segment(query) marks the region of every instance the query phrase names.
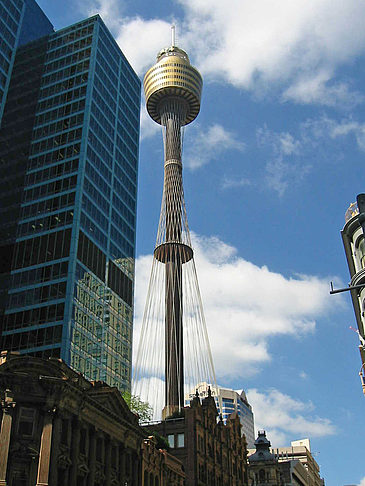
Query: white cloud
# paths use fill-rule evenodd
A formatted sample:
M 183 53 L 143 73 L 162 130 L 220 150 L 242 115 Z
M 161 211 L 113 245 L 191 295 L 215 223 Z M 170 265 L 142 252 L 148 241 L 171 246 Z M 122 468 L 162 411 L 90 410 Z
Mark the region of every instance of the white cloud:
M 264 363 L 270 361 L 270 339 L 278 335 L 288 335 L 300 339 L 315 331 L 316 321 L 319 317 L 334 310 L 334 305 L 341 305 L 340 301 L 330 301 L 328 290 L 329 278 L 321 279 L 315 276 L 300 276 L 286 277 L 278 273 L 270 271 L 266 266 L 259 267 L 238 255 L 236 249 L 216 237 L 201 237 L 193 234 L 194 249 L 207 326 L 218 380 L 223 379 L 228 384 L 233 375 L 237 379 L 257 373 Z M 134 349 L 136 350 L 151 266 L 152 256 L 143 256 L 137 259 L 136 272 L 135 340 Z M 222 322 L 226 331 L 222 333 Z
M 187 148 L 184 159 L 185 160 L 184 164 L 191 169 L 196 169 L 207 164 L 213 160 L 217 160 L 224 151 L 229 150 L 235 150 L 241 152 L 245 149 L 245 143 L 237 139 L 234 133 L 226 129 L 221 124 L 214 124 L 206 128 L 202 128 L 199 124 L 194 124 L 186 135 L 187 139 L 186 144 Z
M 179 0 L 184 15 L 177 24 L 180 46 L 187 49 L 194 62 L 202 72 L 206 79 L 216 81 L 223 80 L 237 87 L 259 91 L 279 86 L 284 90 L 284 98 L 306 103 L 317 103 L 327 105 L 355 103 L 362 101 L 363 97 L 351 92 L 351 88 L 344 82 L 333 81 L 337 69 L 364 52 L 365 36 L 363 21 L 365 10 L 364 3 L 357 0 L 313 0 L 309 2 L 305 0 L 283 0 L 274 2 L 270 0 L 258 0 L 254 2 L 243 2 L 239 0 L 231 0 L 227 3 L 219 0 Z M 158 51 L 170 43 L 170 24 L 177 19 L 145 19 L 141 17 L 125 17 L 120 7 L 123 3 L 116 0 L 94 0 L 93 6 L 87 13 L 98 10 L 113 30 L 121 47 L 137 72 L 142 73 L 151 65 Z
M 270 130 L 266 127 L 257 129 L 256 135 L 259 148 L 269 147 L 270 151 L 270 158 L 266 163 L 265 167 L 266 175 L 265 180 L 267 186 L 277 192 L 279 196 L 283 196 L 289 185 L 298 184 L 305 176 L 309 171 L 311 167 L 307 164 L 301 163 L 300 158 L 305 149 L 303 141 L 295 138 L 289 132 L 275 132 Z
M 340 121 L 332 119 L 324 115 L 322 118 L 315 120 L 307 120 L 303 127 L 309 137 L 310 136 L 314 137 L 317 139 L 322 139 L 329 137 L 332 139 L 336 139 L 341 137 L 352 136 L 354 137 L 358 147 L 360 150 L 365 151 L 365 124 L 354 120 L 350 118 L 340 120 Z
M 365 477 L 360 481 L 359 486 L 365 486 Z
M 322 437 L 332 435 L 336 433 L 336 428 L 330 420 L 326 418 L 319 417 L 315 415 L 315 405 L 311 402 L 303 402 L 283 393 L 276 389 L 271 389 L 263 391 L 259 391 L 256 389 L 249 389 L 247 392 L 248 399 L 253 409 L 255 416 L 255 424 L 257 429 L 265 429 L 267 433 L 267 438 L 271 441 L 272 447 L 288 446 L 292 440 L 295 440 L 301 437 Z
M 228 189 L 242 187 L 251 185 L 251 181 L 247 178 L 243 177 L 234 179 L 225 176 L 221 185 L 222 190 Z
M 311 103 L 319 103 L 326 106 L 341 106 L 350 109 L 364 101 L 364 97 L 361 93 L 351 90 L 347 83 L 341 82 L 334 83 L 330 81 L 334 73 L 323 71 L 313 75 L 309 74 L 303 76 L 294 82 L 290 87 L 286 89 L 283 95 L 283 100 L 293 100 L 304 104 Z

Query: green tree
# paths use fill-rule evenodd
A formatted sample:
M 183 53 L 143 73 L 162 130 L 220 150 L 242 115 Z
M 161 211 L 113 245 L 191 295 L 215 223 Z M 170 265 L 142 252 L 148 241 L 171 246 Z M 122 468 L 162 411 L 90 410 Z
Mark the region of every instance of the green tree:
M 136 413 L 139 417 L 139 421 L 142 423 L 151 421 L 153 416 L 153 410 L 151 406 L 150 406 L 148 402 L 144 402 L 137 396 L 133 395 L 129 392 L 125 391 L 122 395 L 125 401 L 129 407 L 132 412 Z

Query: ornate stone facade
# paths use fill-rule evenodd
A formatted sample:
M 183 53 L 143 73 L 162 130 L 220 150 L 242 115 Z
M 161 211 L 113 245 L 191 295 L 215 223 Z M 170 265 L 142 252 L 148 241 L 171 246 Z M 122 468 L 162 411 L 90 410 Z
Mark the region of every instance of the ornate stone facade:
M 0 361 L 0 390 L 2 413 L 0 439 L 0 486 L 168 486 L 181 486 L 184 476 L 181 463 L 166 452 L 157 449 L 153 441 L 144 441 L 145 432 L 138 424 L 138 417 L 130 411 L 118 390 L 100 382 L 89 382 L 60 360 L 53 358 L 46 360 L 2 351 Z
M 241 429 L 239 417 L 234 413 L 227 421 L 226 426 L 221 419 L 217 424 L 217 409 L 213 398 L 210 394 L 201 401 L 197 395 L 191 402 L 190 407 L 185 407 L 181 416 L 170 418 L 152 426 L 146 426 L 149 431 L 153 430 L 167 439 L 170 445 L 170 452 L 183 463 L 186 475 L 186 486 L 247 486 L 248 482 L 247 467 L 247 449 L 245 437 L 241 437 Z

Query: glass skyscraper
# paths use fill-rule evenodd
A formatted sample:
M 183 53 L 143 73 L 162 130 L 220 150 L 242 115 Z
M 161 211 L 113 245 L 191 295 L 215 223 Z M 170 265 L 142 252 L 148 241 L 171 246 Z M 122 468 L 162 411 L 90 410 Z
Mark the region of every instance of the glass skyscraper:
M 0 253 L 0 313 L 2 321 L 2 339 L 1 348 L 44 357 L 52 356 L 59 357 L 90 380 L 101 380 L 122 390 L 130 388 L 136 207 L 137 170 L 139 134 L 140 82 L 99 16 L 98 15 L 19 47 L 16 54 L 0 134 Z
M 43 35 L 50 34 L 53 30 L 52 25 L 48 19 L 39 7 L 34 0 L 0 0 L 0 125 L 4 107 L 15 55 L 16 49 L 19 45 L 29 42 Z

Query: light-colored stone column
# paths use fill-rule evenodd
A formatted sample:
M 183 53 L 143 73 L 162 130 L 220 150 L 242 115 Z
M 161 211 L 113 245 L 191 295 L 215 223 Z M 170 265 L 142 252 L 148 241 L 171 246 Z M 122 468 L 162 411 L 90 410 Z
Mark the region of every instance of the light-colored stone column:
M 57 460 L 59 451 L 59 447 L 61 439 L 62 420 L 60 416 L 55 416 L 54 421 L 53 431 L 52 438 L 52 454 L 50 468 L 50 484 L 56 485 L 58 480 L 58 465 Z
M 44 418 L 43 429 L 42 433 L 38 466 L 37 482 L 36 486 L 48 486 L 49 484 L 50 461 L 51 455 L 52 434 L 53 420 L 54 410 L 49 410 L 45 412 Z
M 6 390 L 5 395 L 5 400 L 1 402 L 3 414 L 2 418 L 0 436 L 0 486 L 7 486 L 6 478 L 8 459 L 10 441 L 11 437 L 12 421 L 12 415 L 15 404 L 9 394 L 9 390 Z

